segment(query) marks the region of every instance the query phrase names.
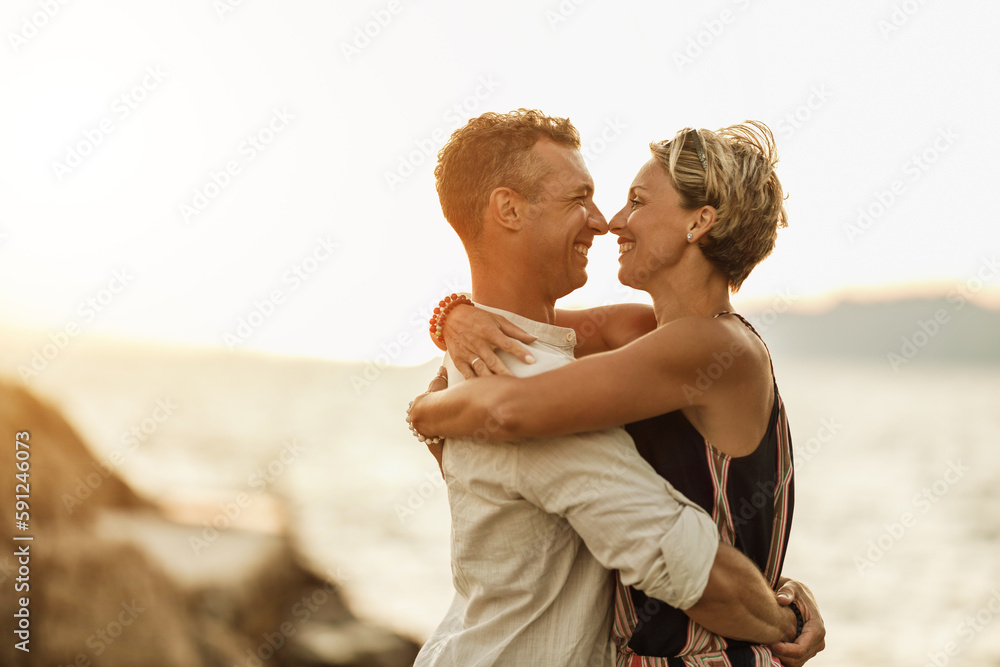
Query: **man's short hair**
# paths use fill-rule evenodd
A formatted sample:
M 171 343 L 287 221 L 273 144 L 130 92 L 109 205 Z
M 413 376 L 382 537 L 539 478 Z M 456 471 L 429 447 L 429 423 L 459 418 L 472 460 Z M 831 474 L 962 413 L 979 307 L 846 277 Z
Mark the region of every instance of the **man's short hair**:
M 456 130 L 438 154 L 438 161 L 435 171 L 436 186 L 444 215 L 466 246 L 478 237 L 483 228 L 483 215 L 492 192 L 499 187 L 510 188 L 534 204 L 541 196 L 544 179 L 548 175 L 544 163 L 531 150 L 539 140 L 546 139 L 576 149 L 580 148 L 580 136 L 568 118 L 550 117 L 537 110 L 519 109 L 505 114 L 489 112 L 471 120 L 464 126 Z

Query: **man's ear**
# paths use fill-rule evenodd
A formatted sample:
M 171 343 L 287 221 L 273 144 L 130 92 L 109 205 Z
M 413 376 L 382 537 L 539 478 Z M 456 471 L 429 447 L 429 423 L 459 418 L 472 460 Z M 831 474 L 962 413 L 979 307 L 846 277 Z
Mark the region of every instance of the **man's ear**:
M 711 206 L 702 206 L 693 215 L 688 227 L 688 232 L 693 235 L 691 241 L 695 243 L 700 243 L 701 239 L 706 237 L 716 221 L 717 213 L 716 209 Z
M 520 194 L 510 188 L 504 187 L 498 187 L 491 192 L 488 207 L 490 217 L 502 226 L 512 231 L 519 231 L 525 223 L 527 202 Z

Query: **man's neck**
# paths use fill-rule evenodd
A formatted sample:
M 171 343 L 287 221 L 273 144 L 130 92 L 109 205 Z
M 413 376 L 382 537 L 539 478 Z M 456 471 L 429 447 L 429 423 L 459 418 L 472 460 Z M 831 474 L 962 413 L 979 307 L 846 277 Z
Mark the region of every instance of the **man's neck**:
M 474 266 L 472 270 L 472 286 L 473 300 L 479 304 L 508 311 L 532 320 L 548 324 L 555 324 L 555 299 L 545 294 L 538 285 L 533 285 L 523 276 L 519 276 L 512 272 L 495 273 L 484 269 L 478 269 Z

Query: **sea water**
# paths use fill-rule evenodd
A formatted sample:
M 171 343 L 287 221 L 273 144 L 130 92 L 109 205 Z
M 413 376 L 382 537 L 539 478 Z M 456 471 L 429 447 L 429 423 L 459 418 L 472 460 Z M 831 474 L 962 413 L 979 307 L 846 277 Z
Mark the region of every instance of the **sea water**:
M 119 347 L 77 351 L 28 384 L 60 407 L 100 458 L 121 450 L 135 428 L 143 437 L 118 466 L 118 472 L 141 492 L 168 505 L 178 498 L 202 497 L 221 502 L 242 492 L 261 505 L 275 497 L 287 504 L 291 531 L 302 556 L 319 572 L 335 572 L 354 611 L 420 640 L 432 632 L 452 598 L 447 495 L 433 458 L 409 433 L 403 420 L 407 400 L 425 388 L 437 366 L 367 370 L 361 364 L 229 354 L 208 350 L 164 353 Z M 1000 368 L 908 365 L 895 370 L 885 361 L 777 359 L 777 378 L 791 421 L 796 460 L 796 509 L 784 573 L 810 585 L 818 600 L 827 625 L 827 650 L 810 664 L 993 667 L 1000 661 Z M 152 418 L 159 399 L 176 406 L 162 423 Z M 10 359 L 3 368 L 12 377 Z

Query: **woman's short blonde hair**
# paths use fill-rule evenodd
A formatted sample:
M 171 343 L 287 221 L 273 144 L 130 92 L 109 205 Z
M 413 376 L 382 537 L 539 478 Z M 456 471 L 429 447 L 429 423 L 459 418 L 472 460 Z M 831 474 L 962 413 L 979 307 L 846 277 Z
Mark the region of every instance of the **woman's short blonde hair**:
M 701 244 L 704 255 L 727 275 L 731 291 L 736 292 L 755 266 L 770 254 L 774 247 L 778 229 L 788 226 L 782 187 L 774 168 L 778 160 L 773 134 L 763 122 L 747 121 L 715 131 L 686 128 L 676 134 L 673 139 L 650 144 L 652 153 L 665 169 L 679 195 L 683 208 L 694 209 L 707 205 L 716 208 L 716 221 Z

